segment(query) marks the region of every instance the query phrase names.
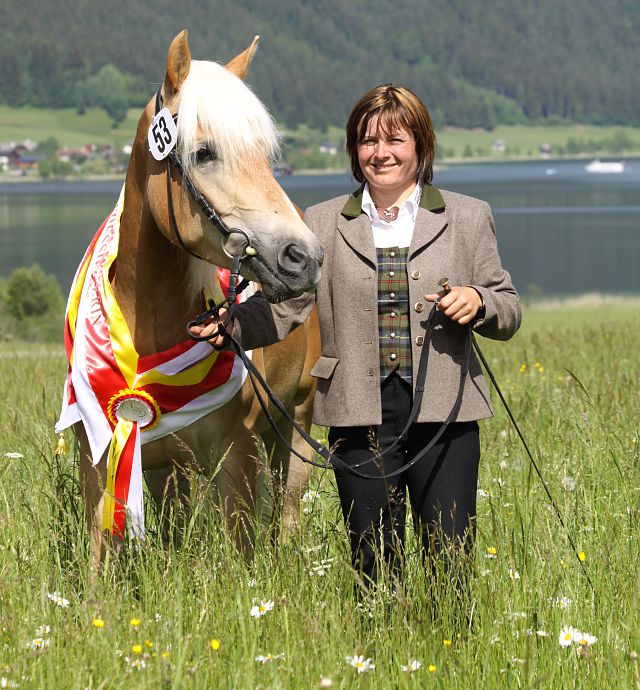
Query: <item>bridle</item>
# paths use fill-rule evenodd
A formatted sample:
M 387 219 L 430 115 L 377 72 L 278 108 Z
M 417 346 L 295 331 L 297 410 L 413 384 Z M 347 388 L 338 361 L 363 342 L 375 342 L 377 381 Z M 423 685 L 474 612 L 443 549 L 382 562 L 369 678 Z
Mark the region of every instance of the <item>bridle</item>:
M 209 318 L 218 316 L 219 310 L 223 307 L 227 308 L 224 325 L 228 324 L 233 316 L 233 309 L 237 295 L 248 286 L 249 281 L 244 279 L 239 282 L 240 272 L 240 263 L 248 257 L 256 256 L 257 252 L 251 245 L 250 239 L 246 231 L 235 227 L 229 228 L 203 194 L 198 189 L 188 174 L 175 145 L 166 157 L 166 190 L 170 224 L 180 247 L 190 255 L 202 261 L 207 261 L 185 243 L 179 229 L 174 207 L 171 183 L 173 165 L 180 175 L 183 183 L 192 199 L 199 207 L 204 215 L 226 240 L 234 234 L 238 234 L 244 236 L 241 253 L 237 255 L 230 254 L 223 245 L 223 251 L 231 258 L 232 262 L 229 279 L 229 287 L 226 299 L 217 304 L 211 299 L 207 300 L 209 309 L 198 316 L 188 324 L 187 329 L 190 338 L 197 341 L 208 341 L 212 336 L 196 336 L 190 333 L 191 326 L 200 325 L 206 322 Z M 155 115 L 159 114 L 163 107 L 163 98 L 160 87 L 156 92 L 155 103 Z M 174 113 L 173 120 L 177 123 L 178 113 Z

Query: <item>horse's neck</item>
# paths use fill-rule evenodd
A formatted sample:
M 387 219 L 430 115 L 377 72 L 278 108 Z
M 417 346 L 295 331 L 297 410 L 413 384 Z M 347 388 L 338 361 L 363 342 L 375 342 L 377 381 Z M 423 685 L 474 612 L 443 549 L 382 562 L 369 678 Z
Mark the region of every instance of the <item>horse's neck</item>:
M 125 185 L 125 206 L 121 217 L 119 246 L 115 273 L 112 279 L 114 293 L 130 330 L 138 354 L 147 355 L 162 351 L 186 339 L 186 324 L 202 309 L 202 297 L 194 294 L 189 278 L 190 263 L 185 253 L 174 245 L 159 231 L 145 202 L 141 187 L 136 181 L 133 174 L 128 173 Z

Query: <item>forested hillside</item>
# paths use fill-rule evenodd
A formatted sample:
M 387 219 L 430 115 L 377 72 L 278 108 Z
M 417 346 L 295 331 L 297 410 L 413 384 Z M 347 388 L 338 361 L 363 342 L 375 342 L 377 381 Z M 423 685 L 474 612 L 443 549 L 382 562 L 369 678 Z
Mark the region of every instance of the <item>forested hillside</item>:
M 101 0 L 98 4 L 89 0 L 3 0 L 0 11 L 0 102 L 11 105 L 70 106 L 111 105 L 115 120 L 127 105 L 137 105 L 146 100 L 163 74 L 163 64 L 170 39 L 182 28 L 189 29 L 193 57 L 225 62 L 246 46 L 257 32 L 263 40 L 248 79 L 278 119 L 292 126 L 305 122 L 315 127 L 343 123 L 354 99 L 370 86 L 387 81 L 406 84 L 424 98 L 438 124 L 491 127 L 497 123 L 542 122 L 562 118 L 578 122 L 640 125 L 640 3 L 636 0 L 324 0 L 134 0 Z

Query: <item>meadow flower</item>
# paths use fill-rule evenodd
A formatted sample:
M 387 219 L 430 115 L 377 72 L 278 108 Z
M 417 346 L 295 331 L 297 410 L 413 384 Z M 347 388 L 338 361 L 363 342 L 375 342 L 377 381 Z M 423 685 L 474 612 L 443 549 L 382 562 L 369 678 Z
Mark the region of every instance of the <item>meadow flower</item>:
M 133 616 L 130 621 L 130 625 L 133 627 L 138 627 L 140 624 L 141 620 Z
M 578 553 L 578 557 L 581 562 L 584 562 L 586 559 L 586 554 L 583 550 Z
M 35 637 L 31 642 L 26 645 L 32 651 L 37 653 L 42 651 L 50 646 L 50 640 L 46 638 L 40 637 Z
M 322 576 L 326 575 L 327 571 L 329 570 L 334 559 L 324 559 L 320 561 L 314 561 L 312 567 L 309 571 L 309 575 L 314 576 L 314 575 L 322 577 Z
M 365 659 L 363 655 L 355 655 L 351 657 L 346 657 L 347 662 L 354 668 L 356 669 L 359 674 L 371 670 L 375 669 L 375 665 L 371 663 L 371 659 L 369 658 Z
M 141 670 L 145 669 L 147 664 L 145 659 L 138 657 L 133 658 L 125 657 L 125 661 L 131 669 Z
M 92 620 L 92 626 L 98 628 L 103 628 L 105 624 L 104 620 L 101 618 L 97 617 Z
M 573 602 L 573 600 L 565 596 L 560 597 L 555 598 L 551 597 L 548 600 L 554 608 L 560 608 L 564 609 L 569 607 Z
M 217 651 L 220 647 L 221 643 L 220 644 L 220 640 L 214 638 L 210 640 L 210 646 L 213 651 Z
M 491 559 L 495 559 L 497 556 L 497 548 L 494 546 L 488 546 L 486 549 L 485 558 Z
M 422 667 L 422 663 L 416 659 L 411 659 L 406 666 L 401 665 L 401 669 L 403 672 L 412 673 L 418 670 Z
M 429 672 L 430 673 L 434 673 L 437 669 L 437 668 L 434 664 L 430 664 L 427 669 Z
M 5 677 L 0 677 L 0 688 L 17 688 L 19 687 L 18 683 L 9 679 Z
M 313 502 L 318 499 L 320 495 L 318 491 L 312 490 L 307 490 L 304 494 L 301 500 L 304 503 L 308 503 Z
M 446 648 L 448 648 L 452 646 L 452 640 L 450 639 L 444 639 L 443 642 L 443 646 Z
M 256 580 L 252 578 L 247 581 L 247 587 L 250 588 L 254 588 L 256 585 Z
M 36 630 L 35 634 L 37 638 L 41 638 L 44 637 L 50 633 L 51 629 L 49 625 L 40 625 Z
M 481 498 L 486 498 L 490 497 L 490 495 L 486 490 L 482 489 L 478 489 L 477 494 L 478 497 Z
M 146 647 L 151 648 L 153 647 L 153 642 L 147 639 L 144 643 Z
M 562 479 L 561 484 L 562 488 L 567 491 L 573 491 L 576 486 L 576 482 L 574 478 L 570 476 L 567 476 Z
M 520 579 L 520 574 L 517 570 L 510 568 L 508 570 L 508 574 L 510 578 L 510 579 L 515 581 Z
M 169 659 L 171 655 L 171 654 L 169 650 L 165 650 L 160 655 L 162 659 Z
M 61 596 L 59 592 L 55 591 L 51 593 L 47 593 L 47 598 L 53 602 L 58 606 L 66 609 L 69 605 L 69 600 Z
M 592 645 L 597 642 L 597 638 L 591 634 L 576 630 L 574 633 L 574 637 L 573 639 L 574 643 L 582 647 L 587 647 Z
M 327 677 L 321 677 L 319 685 L 323 688 L 328 688 L 333 686 L 333 682 L 331 678 Z
M 564 626 L 561 630 L 558 641 L 561 647 L 567 647 L 571 646 L 574 642 L 574 636 L 577 630 L 571 626 Z
M 255 662 L 265 663 L 269 663 L 275 660 L 280 659 L 284 659 L 284 652 L 276 655 L 269 653 L 265 655 L 259 655 L 255 657 Z
M 132 653 L 139 655 L 141 654 L 143 650 L 142 645 L 138 644 L 134 644 L 132 647 Z
M 274 608 L 274 602 L 271 600 L 265 602 L 263 601 L 258 605 L 252 606 L 250 613 L 251 617 L 258 618 L 263 616 Z
M 18 452 L 7 452 L 2 456 L 8 459 L 21 459 L 25 456 L 24 455 Z

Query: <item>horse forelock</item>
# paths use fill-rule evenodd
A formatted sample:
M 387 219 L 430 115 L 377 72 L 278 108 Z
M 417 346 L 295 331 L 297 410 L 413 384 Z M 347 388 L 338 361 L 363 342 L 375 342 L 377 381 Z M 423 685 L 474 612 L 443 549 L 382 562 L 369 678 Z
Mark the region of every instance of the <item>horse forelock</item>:
M 226 168 L 233 168 L 235 163 L 248 156 L 263 155 L 272 161 L 279 153 L 280 137 L 274 122 L 266 108 L 245 83 L 216 62 L 192 61 L 189 73 L 180 90 L 178 109 L 178 137 L 180 154 L 188 170 L 194 166 L 196 150 L 205 142 L 213 147 L 217 156 Z

